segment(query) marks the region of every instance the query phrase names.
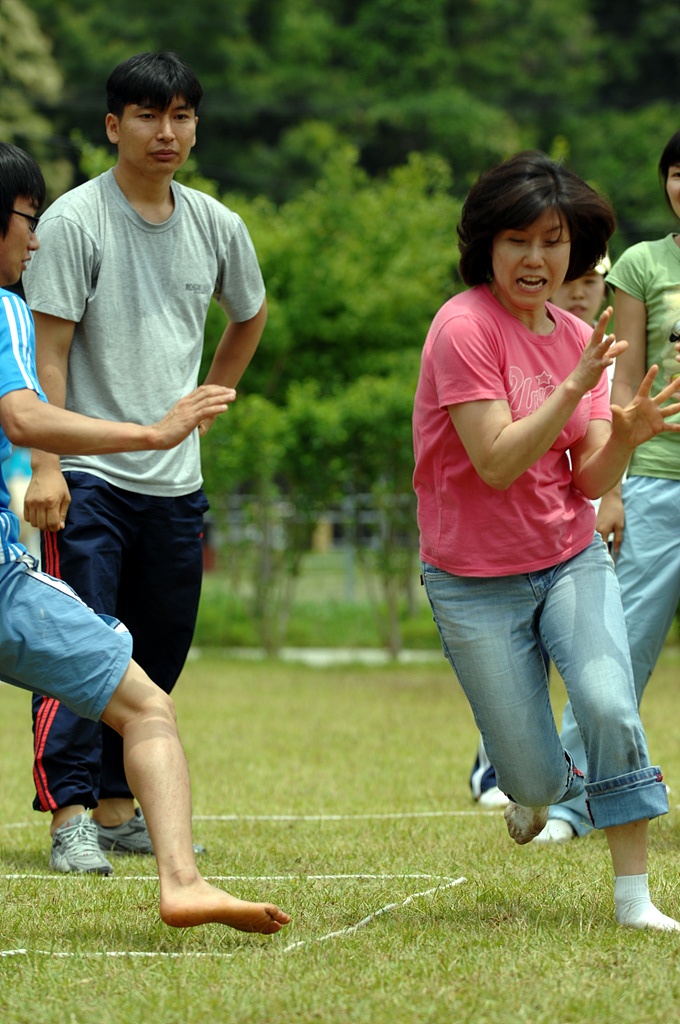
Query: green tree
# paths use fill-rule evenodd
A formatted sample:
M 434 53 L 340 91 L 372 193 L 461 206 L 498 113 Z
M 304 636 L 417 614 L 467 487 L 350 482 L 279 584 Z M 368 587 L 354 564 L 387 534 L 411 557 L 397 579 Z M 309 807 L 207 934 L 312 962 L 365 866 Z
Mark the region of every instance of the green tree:
M 217 421 L 202 441 L 205 490 L 210 497 L 218 532 L 225 538 L 226 565 L 233 588 L 243 596 L 248 614 L 264 649 L 274 655 L 284 641 L 295 589 L 304 555 L 309 551 L 313 529 L 329 506 L 339 501 L 343 493 L 345 433 L 336 402 L 320 398 L 314 382 L 293 386 L 285 407 L 275 406 L 257 394 L 239 398 L 228 414 Z
M 230 579 L 235 590 L 240 591 L 264 649 L 272 655 L 279 649 L 285 628 L 281 621 L 281 612 L 288 607 L 291 576 L 286 567 L 285 520 L 284 495 L 279 482 L 279 470 L 287 442 L 286 413 L 260 396 L 253 395 L 236 403 L 211 429 L 202 442 L 202 455 L 205 489 L 210 499 L 218 531 L 224 533 Z
M 280 203 L 311 183 L 330 134 L 357 147 L 361 163 L 372 175 L 403 163 L 411 151 L 440 152 L 465 184 L 474 171 L 534 141 L 526 116 L 520 131 L 515 109 L 492 96 L 473 55 L 465 64 L 466 48 L 478 51 L 488 45 L 488 39 L 458 30 L 450 0 L 377 0 L 347 6 L 327 0 L 207 0 L 196 8 L 151 0 L 142 7 L 130 0 L 122 0 L 114 7 L 71 0 L 55 5 L 49 0 L 29 0 L 54 46 L 67 83 L 58 111 L 58 126 L 66 137 L 74 127 L 96 145 L 103 138 L 104 85 L 112 66 L 138 49 L 178 49 L 199 73 L 206 92 L 199 138 L 201 171 L 227 188 L 251 195 L 262 193 Z M 477 93 L 468 87 L 468 76 L 482 83 Z
M 203 460 L 206 491 L 210 497 L 218 532 L 225 536 L 224 554 L 233 589 L 240 592 L 263 648 L 274 655 L 285 640 L 288 619 L 303 558 L 309 550 L 314 526 L 331 507 L 344 509 L 345 543 L 364 574 L 384 646 L 395 656 L 402 647 L 401 618 L 413 608 L 413 584 L 416 577 L 417 531 L 412 484 L 413 460 L 411 416 L 418 366 L 418 353 L 414 349 L 400 355 L 398 371 L 387 377 L 364 377 L 335 395 L 323 396 L 316 381 L 292 385 L 286 404 L 281 408 L 254 394 L 238 400 L 203 439 Z
M 583 174 L 585 169 L 591 169 L 591 183 L 610 198 L 617 214 L 618 228 L 611 245 L 612 255 L 617 256 L 630 245 L 643 239 L 659 237 L 673 228 L 676 222 L 665 203 L 657 169 L 663 147 L 678 128 L 677 105 L 668 103 L 656 103 L 633 111 L 611 110 L 602 112 L 597 119 L 587 120 L 570 119 L 566 127 L 569 160 L 576 171 Z
M 675 81 L 677 73 L 677 42 L 680 31 L 680 9 L 674 0 L 637 0 L 614 4 L 604 0 L 591 0 L 591 9 L 597 24 L 601 47 L 602 86 L 601 99 L 607 106 L 627 112 L 664 101 L 675 101 Z
M 283 83 L 278 55 L 284 42 L 293 38 L 285 17 L 290 7 L 294 13 L 298 0 L 204 0 L 197 5 L 151 0 L 140 6 L 135 0 L 119 0 L 115 5 L 93 4 L 86 0 L 27 0 L 39 18 L 43 30 L 52 40 L 66 83 L 58 108 L 57 123 L 65 138 L 75 128 L 95 146 L 104 140 L 105 83 L 113 67 L 137 51 L 166 49 L 179 51 L 198 73 L 205 91 L 200 130 L 201 171 L 213 180 L 253 195 L 263 190 L 276 196 L 275 182 L 282 169 L 276 156 L 279 137 L 286 128 L 297 125 L 305 117 L 297 102 L 312 81 L 303 79 L 305 68 L 312 67 L 322 79 L 326 66 L 323 49 L 313 45 L 308 51 L 297 44 L 293 55 L 286 53 L 286 87 Z M 303 36 L 308 39 L 319 18 L 305 22 Z
M 390 375 L 396 357 L 405 349 L 420 349 L 433 312 L 452 291 L 457 252 L 455 229 L 460 205 L 451 198 L 449 169 L 440 158 L 413 156 L 406 166 L 396 168 L 383 179 L 372 180 L 358 165 L 357 151 L 346 147 L 331 154 L 318 185 L 278 209 L 264 198 L 248 203 L 229 200 L 249 225 L 267 283 L 269 320 L 260 352 L 249 369 L 244 385 L 282 404 L 293 381 L 317 380 L 323 395 L 365 375 Z
M 418 374 L 418 353 L 412 350 L 401 355 L 399 372 L 387 377 L 364 376 L 348 388 L 338 399 L 345 436 L 343 475 L 349 507 L 354 509 L 355 552 L 366 578 L 383 643 L 394 657 L 402 648 L 401 617 L 413 609 L 413 585 L 417 575 L 418 531 L 416 521 L 416 503 L 412 485 L 414 462 L 411 424 L 413 401 Z M 370 536 L 359 538 L 360 515 L 368 508 L 374 518 L 371 528 L 363 527 Z
M 588 0 L 571 0 L 567 3 L 548 0 L 453 0 L 448 4 L 450 37 L 458 52 L 458 74 L 472 95 L 512 112 L 518 123 L 535 127 L 539 145 L 546 147 L 555 129 L 567 112 L 588 107 L 602 80 L 602 68 L 599 58 L 601 42 L 592 17 Z
M 62 76 L 53 59 L 49 39 L 41 32 L 37 17 L 22 0 L 0 0 L 0 137 L 23 147 L 33 154 L 41 163 L 51 197 L 55 197 L 67 188 L 71 179 L 71 166 L 69 161 L 48 156 L 52 130 L 49 118 L 42 113 L 58 100 L 62 87 Z

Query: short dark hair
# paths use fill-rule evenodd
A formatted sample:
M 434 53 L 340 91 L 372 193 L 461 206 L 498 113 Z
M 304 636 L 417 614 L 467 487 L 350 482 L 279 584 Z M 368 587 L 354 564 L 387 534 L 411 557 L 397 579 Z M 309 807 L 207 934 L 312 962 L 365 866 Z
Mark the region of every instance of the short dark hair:
M 198 111 L 203 92 L 200 82 L 190 67 L 173 51 L 145 52 L 137 54 L 120 63 L 110 74 L 106 87 L 108 112 L 120 117 L 126 105 L 150 106 L 160 110 L 166 110 L 175 98 L 181 96 L 194 111 Z
M 496 235 L 503 230 L 523 229 L 534 223 L 546 210 L 552 209 L 557 213 L 571 240 L 570 260 L 565 280 L 574 280 L 592 269 L 606 254 L 608 241 L 616 227 L 615 215 L 609 202 L 566 166 L 551 159 L 543 152 L 531 150 L 520 153 L 483 173 L 470 191 L 464 204 L 458 229 L 460 257 L 459 271 L 465 283 L 470 286 L 484 283 L 492 279 L 492 244 Z
M 658 172 L 666 203 L 670 209 L 674 212 L 667 191 L 666 187 L 669 169 L 673 166 L 680 166 L 680 131 L 678 131 L 668 141 L 661 155 L 658 166 Z
M 24 198 L 31 201 L 37 209 L 45 202 L 46 188 L 43 175 L 37 162 L 25 151 L 10 143 L 0 142 L 0 237 L 4 239 L 8 230 L 10 220 L 17 198 Z

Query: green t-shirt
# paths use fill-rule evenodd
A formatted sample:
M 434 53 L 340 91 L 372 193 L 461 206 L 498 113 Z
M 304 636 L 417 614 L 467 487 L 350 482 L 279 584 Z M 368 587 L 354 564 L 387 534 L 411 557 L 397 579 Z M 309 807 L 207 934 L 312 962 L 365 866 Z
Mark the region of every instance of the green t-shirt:
M 642 242 L 632 246 L 618 259 L 607 278 L 608 284 L 645 303 L 647 313 L 646 368 L 658 363 L 660 370 L 652 389 L 653 396 L 670 380 L 668 366 L 680 373 L 680 363 L 674 363 L 675 349 L 669 338 L 677 332 L 680 341 L 680 247 L 676 244 L 674 235 L 670 234 L 659 240 Z M 664 432 L 637 448 L 631 459 L 627 475 L 653 476 L 669 479 L 680 479 L 680 434 Z M 672 418 L 672 422 L 680 422 L 679 414 Z

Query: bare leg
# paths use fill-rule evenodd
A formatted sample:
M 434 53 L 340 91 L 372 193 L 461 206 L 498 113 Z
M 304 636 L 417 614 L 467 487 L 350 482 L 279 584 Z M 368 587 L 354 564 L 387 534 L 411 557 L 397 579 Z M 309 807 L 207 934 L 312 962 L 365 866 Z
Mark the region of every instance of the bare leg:
M 160 916 L 166 924 L 177 927 L 188 927 L 212 922 L 225 924 L 243 931 L 272 934 L 290 921 L 289 916 L 273 904 L 243 901 L 208 884 L 199 873 L 194 858 L 191 829 L 191 800 L 188 768 L 177 731 L 173 704 L 168 695 L 158 688 L 135 662 L 132 661 L 101 718 L 123 736 L 126 775 L 131 789 L 141 805 L 155 851 L 160 881 Z
M 648 819 L 644 819 L 624 825 L 604 829 L 610 850 L 615 874 L 615 890 L 616 918 L 619 923 L 628 927 L 661 931 L 680 931 L 680 923 L 664 914 L 652 903 L 649 893 L 647 870 L 647 845 Z
M 647 872 L 647 844 L 648 820 L 644 819 L 624 825 L 604 829 L 610 851 L 615 876 L 634 875 L 642 874 Z
M 100 800 L 98 806 L 92 811 L 92 817 L 101 825 L 105 827 L 115 827 L 125 823 L 135 816 L 135 807 L 134 800 L 125 798 L 106 798 Z

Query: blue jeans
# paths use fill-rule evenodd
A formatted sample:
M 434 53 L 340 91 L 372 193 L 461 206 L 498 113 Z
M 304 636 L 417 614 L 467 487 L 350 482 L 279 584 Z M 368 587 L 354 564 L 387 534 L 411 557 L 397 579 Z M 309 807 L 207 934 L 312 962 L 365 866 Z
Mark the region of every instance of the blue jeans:
M 660 769 L 649 764 L 646 741 L 638 712 L 618 584 L 611 559 L 599 535 L 583 552 L 566 562 L 529 574 L 488 578 L 454 576 L 424 562 L 423 579 L 445 652 L 469 701 L 488 754 L 496 770 L 499 787 L 518 803 L 533 807 L 562 802 L 586 793 L 590 816 L 595 827 L 606 828 L 667 813 L 668 803 Z M 560 740 L 550 704 L 548 658 L 555 664 L 563 679 L 583 738 L 589 769 L 587 782 Z
M 628 477 L 623 486 L 625 521 L 623 542 L 616 560 L 615 570 L 619 583 L 630 649 L 635 689 L 639 704 L 663 647 L 680 600 L 680 547 L 677 542 L 680 531 L 680 481 L 649 477 Z M 591 827 L 584 799 L 577 796 L 574 800 L 551 807 L 549 816 L 567 821 L 580 837 L 590 831 Z M 561 739 L 584 772 L 588 761 L 571 705 L 567 703 L 563 715 Z

